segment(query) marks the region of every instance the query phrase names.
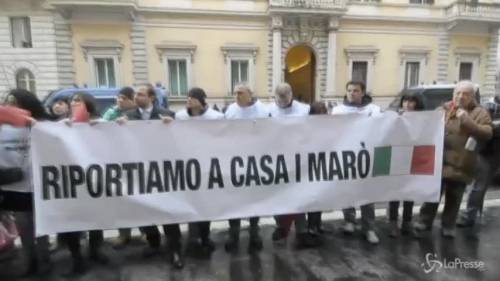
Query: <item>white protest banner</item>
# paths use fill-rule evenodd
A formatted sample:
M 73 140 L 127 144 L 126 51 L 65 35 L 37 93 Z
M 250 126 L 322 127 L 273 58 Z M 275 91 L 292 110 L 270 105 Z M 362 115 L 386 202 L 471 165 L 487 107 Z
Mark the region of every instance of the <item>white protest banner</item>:
M 253 120 L 187 121 L 175 121 L 166 126 L 159 121 L 131 121 L 124 125 L 113 123 L 101 123 L 96 125 L 76 124 L 70 127 L 60 123 L 40 122 L 32 129 L 32 152 L 36 218 L 36 231 L 38 235 L 80 230 L 105 229 L 196 221 L 218 220 L 335 209 L 391 200 L 437 201 L 440 193 L 444 130 L 443 112 L 431 112 L 398 114 L 391 112 L 371 117 L 360 115 L 332 116 L 313 116 L 301 118 L 275 118 Z

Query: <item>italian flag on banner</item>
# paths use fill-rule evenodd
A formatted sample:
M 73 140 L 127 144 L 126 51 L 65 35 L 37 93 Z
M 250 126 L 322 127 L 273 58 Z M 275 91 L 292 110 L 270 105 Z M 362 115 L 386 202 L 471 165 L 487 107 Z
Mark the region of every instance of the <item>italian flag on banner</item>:
M 421 146 L 392 146 L 376 147 L 374 151 L 374 156 L 373 177 L 382 176 L 413 175 L 434 175 L 435 161 L 435 145 L 423 145 Z

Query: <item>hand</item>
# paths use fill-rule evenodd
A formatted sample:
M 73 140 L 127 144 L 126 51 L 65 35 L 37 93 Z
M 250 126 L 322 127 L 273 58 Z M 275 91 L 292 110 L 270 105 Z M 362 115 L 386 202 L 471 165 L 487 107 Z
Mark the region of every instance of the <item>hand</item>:
M 94 126 L 98 124 L 100 122 L 97 120 L 90 120 L 89 123 L 90 126 Z
M 467 118 L 469 114 L 468 114 L 466 110 L 459 108 L 456 113 L 457 118 L 461 120 L 462 121 L 466 118 Z
M 128 118 L 126 116 L 122 116 L 124 117 L 121 117 L 115 120 L 115 122 L 119 124 L 119 125 L 123 125 L 126 124 L 127 120 L 128 122 Z
M 172 117 L 168 116 L 166 116 L 160 115 L 160 117 L 163 123 L 165 124 L 169 124 L 173 121 L 175 120 Z
M 28 125 L 28 126 L 32 127 L 37 123 L 36 119 L 35 119 L 31 117 L 26 117 L 26 121 Z
M 63 121 L 65 125 L 69 126 L 67 127 L 72 127 L 73 123 L 73 121 L 71 119 L 67 118 L 65 119 L 63 120 L 65 121 Z

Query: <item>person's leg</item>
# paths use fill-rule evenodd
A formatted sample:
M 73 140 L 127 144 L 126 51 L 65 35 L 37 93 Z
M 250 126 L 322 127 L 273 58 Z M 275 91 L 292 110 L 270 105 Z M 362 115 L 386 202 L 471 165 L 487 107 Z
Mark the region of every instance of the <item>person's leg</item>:
M 94 231 L 89 231 L 89 257 L 93 260 L 98 262 L 104 264 L 108 263 L 109 261 L 108 257 L 102 252 L 102 245 L 104 240 L 103 231 L 101 230 L 92 230 Z
M 414 237 L 414 238 L 418 238 L 419 236 L 415 231 L 412 223 L 413 211 L 414 202 L 412 201 L 404 201 L 403 204 L 403 219 L 401 231 L 403 235 L 410 235 Z
M 472 226 L 474 225 L 478 215 L 482 210 L 482 208 L 486 192 L 491 182 L 494 171 L 493 170 L 493 165 L 486 160 L 482 157 L 479 157 L 478 164 L 478 172 L 469 195 L 467 203 L 467 207 L 456 225 L 463 227 Z
M 433 225 L 433 223 L 437 213 L 439 205 L 439 202 L 435 203 L 436 202 L 427 202 L 423 204 L 422 205 L 420 209 L 418 222 L 415 224 L 416 230 L 421 231 L 431 230 Z M 440 200 L 443 195 L 445 188 L 446 190 L 447 181 L 443 180 L 442 181 L 442 182 L 440 194 Z
M 148 242 L 149 247 L 145 248 L 143 252 L 143 256 L 145 257 L 149 257 L 158 254 L 160 249 L 161 241 L 161 236 L 159 231 L 157 227 L 155 226 L 143 226 L 145 227 L 140 227 L 140 231 L 144 233 Z
M 389 202 L 389 208 L 388 212 L 389 216 L 389 221 L 396 221 L 397 223 L 398 218 L 398 214 L 400 203 L 399 201 L 393 201 Z
M 181 252 L 182 252 L 181 235 L 180 224 L 170 224 L 168 225 L 164 225 L 163 227 L 167 240 L 167 246 L 170 252 L 171 262 L 175 268 L 180 269 L 184 267 L 184 263 L 183 258 Z
M 394 238 L 399 236 L 398 218 L 399 212 L 399 208 L 400 202 L 398 201 L 392 201 L 390 202 L 389 203 L 388 209 L 389 221 L 389 228 L 390 226 L 389 232 L 389 236 Z
M 346 234 L 350 234 L 354 233 L 355 229 L 356 219 L 356 212 L 355 208 L 352 207 L 350 208 L 343 209 L 344 220 L 345 222 L 343 229 L 344 233 Z
M 442 215 L 442 233 L 444 237 L 453 238 L 455 235 L 455 228 L 456 222 L 458 215 L 461 202 L 466 185 L 467 184 L 459 182 L 453 181 L 449 181 L 446 187 L 445 194 L 445 202 L 444 209 Z
M 61 238 L 64 242 L 68 248 L 71 254 L 73 262 L 73 265 L 72 269 L 69 273 L 69 275 L 78 274 L 84 273 L 86 269 L 81 251 L 81 247 L 80 242 L 81 232 L 70 232 L 66 233 L 62 233 Z
M 131 228 L 120 228 L 119 230 L 118 228 L 119 234 L 119 235 L 113 242 L 113 248 L 117 249 L 121 249 L 123 248 L 130 243 L 132 238 L 131 235 Z
M 283 239 L 287 238 L 289 231 L 290 227 L 287 224 L 287 216 L 289 215 L 276 215 L 274 217 L 276 224 L 276 229 L 273 231 L 272 236 L 272 240 L 275 241 L 283 240 Z
M 249 241 L 248 252 L 251 253 L 262 250 L 263 244 L 261 236 L 260 238 L 259 218 L 260 217 L 252 217 L 248 220 L 250 220 L 249 235 Z
M 37 273 L 38 268 L 38 261 L 36 255 L 35 243 L 33 223 L 32 214 L 31 212 L 15 212 L 15 219 L 21 242 L 24 255 L 28 262 L 28 268 L 26 274 L 28 275 Z
M 229 235 L 228 239 L 225 244 L 225 250 L 228 252 L 236 251 L 238 249 L 239 245 L 239 237 L 241 225 L 241 220 L 239 219 L 230 219 L 229 222 Z
M 295 225 L 296 239 L 297 247 L 300 248 L 306 248 L 319 246 L 319 241 L 317 235 L 316 237 L 309 233 L 307 224 L 306 215 L 307 214 L 298 214 L 296 215 L 295 216 Z
M 363 232 L 365 233 L 366 238 L 369 243 L 373 244 L 377 244 L 379 243 L 379 239 L 376 233 L 375 228 L 375 213 L 374 204 L 367 204 L 361 206 L 361 216 Z

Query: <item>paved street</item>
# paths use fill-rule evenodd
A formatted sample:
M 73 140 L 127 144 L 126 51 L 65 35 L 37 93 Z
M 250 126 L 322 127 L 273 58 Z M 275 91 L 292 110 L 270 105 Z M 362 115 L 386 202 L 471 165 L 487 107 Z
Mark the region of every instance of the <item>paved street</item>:
M 70 265 L 69 253 L 65 250 L 56 252 L 53 256 L 55 269 L 51 276 L 41 279 L 36 278 L 24 279 L 14 278 L 24 269 L 21 254 L 13 261 L 0 263 L 0 280 L 51 280 L 112 281 L 116 280 L 133 281 L 180 280 L 232 280 L 236 281 L 279 280 L 308 280 L 312 281 L 335 280 L 475 280 L 498 280 L 500 259 L 500 239 L 497 235 L 500 231 L 500 213 L 499 200 L 491 197 L 498 195 L 496 191 L 488 196 L 487 206 L 478 237 L 469 230 L 459 230 L 455 240 L 447 240 L 440 237 L 439 227 L 435 227 L 434 233 L 419 240 L 404 237 L 395 240 L 387 236 L 388 231 L 385 216 L 381 215 L 382 209 L 378 209 L 377 216 L 381 243 L 377 246 L 372 246 L 361 240 L 359 234 L 352 237 L 344 236 L 338 229 L 341 223 L 338 212 L 328 214 L 326 226 L 335 230 L 333 234 L 324 236 L 324 245 L 320 249 L 296 250 L 293 245 L 293 239 L 289 239 L 288 245 L 274 245 L 270 239 L 273 228 L 272 220 L 266 219 L 262 228 L 262 233 L 265 238 L 264 251 L 255 256 L 250 256 L 246 253 L 247 233 L 243 231 L 240 253 L 232 256 L 224 252 L 223 245 L 227 232 L 223 223 L 216 223 L 212 235 L 218 247 L 209 261 L 188 257 L 185 269 L 181 271 L 172 270 L 167 262 L 166 254 L 148 260 L 141 258 L 142 243 L 138 241 L 131 246 L 121 251 L 114 251 L 108 243 L 105 247 L 113 262 L 107 267 L 92 264 L 88 273 L 78 278 L 70 279 L 61 277 L 62 273 L 68 270 Z M 439 261 L 459 259 L 463 262 L 468 261 L 482 261 L 485 265 L 482 271 L 474 269 L 443 269 L 426 274 L 423 267 L 426 253 L 436 254 Z M 114 235 L 115 231 L 105 232 L 108 237 Z

